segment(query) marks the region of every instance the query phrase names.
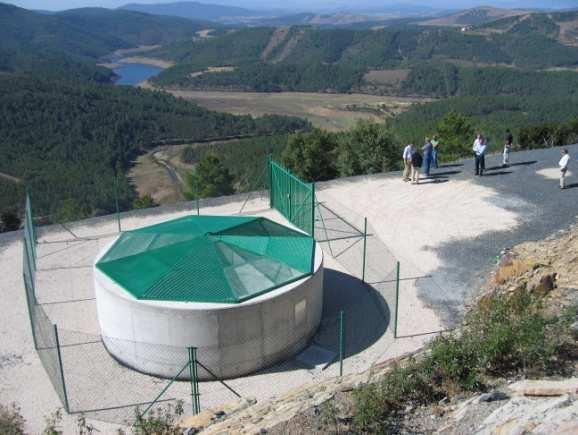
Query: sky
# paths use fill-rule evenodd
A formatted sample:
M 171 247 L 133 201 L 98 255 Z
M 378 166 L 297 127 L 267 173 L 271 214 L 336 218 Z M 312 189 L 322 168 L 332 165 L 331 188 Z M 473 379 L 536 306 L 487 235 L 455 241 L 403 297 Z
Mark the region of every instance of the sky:
M 293 0 L 292 4 L 296 7 L 304 10 L 331 9 L 348 6 L 350 10 L 352 5 L 358 5 L 362 4 L 375 7 L 380 5 L 395 4 L 418 4 L 443 9 L 464 8 L 476 6 L 481 4 L 505 7 L 545 7 L 558 8 L 578 7 L 578 0 L 436 0 L 349 0 Z M 0 0 L 0 2 L 9 3 L 29 9 L 60 10 L 91 6 L 113 8 L 121 6 L 127 3 L 168 3 L 181 0 Z M 196 0 L 202 3 L 224 4 L 245 7 L 255 8 L 261 5 L 263 9 L 286 7 L 288 2 L 280 0 Z

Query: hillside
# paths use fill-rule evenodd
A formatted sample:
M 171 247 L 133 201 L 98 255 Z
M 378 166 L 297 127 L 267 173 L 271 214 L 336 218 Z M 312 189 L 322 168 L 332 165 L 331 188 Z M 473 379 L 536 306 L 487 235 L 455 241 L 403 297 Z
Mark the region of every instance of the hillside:
M 525 36 L 542 35 L 556 40 L 560 43 L 569 46 L 578 47 L 578 12 L 553 12 L 546 14 L 524 14 L 517 16 L 503 19 L 474 28 L 474 32 L 482 34 L 495 34 Z
M 199 30 L 215 28 L 215 24 L 200 20 L 191 20 L 175 17 L 159 16 L 127 10 L 113 10 L 101 8 L 84 8 L 69 10 L 56 14 L 62 21 L 77 28 L 81 28 L 93 35 L 105 35 L 119 39 L 132 46 L 147 45 L 160 45 L 182 40 L 192 40 Z
M 466 10 L 420 22 L 421 25 L 432 26 L 461 26 L 459 27 L 474 25 L 478 25 L 509 17 L 513 17 L 527 14 L 528 11 L 513 9 L 504 9 L 492 7 L 480 7 Z
M 152 4 L 130 3 L 120 7 L 123 9 L 151 14 L 178 17 L 195 20 L 205 20 L 221 22 L 234 22 L 241 18 L 260 17 L 271 15 L 271 13 L 256 11 L 238 7 L 188 1 L 158 4 Z
M 300 119 L 271 116 L 255 119 L 249 116 L 240 117 L 207 111 L 189 102 L 164 94 L 130 88 L 40 80 L 21 76 L 0 76 L 0 118 L 0 172 L 23 179 L 35 198 L 39 215 L 52 215 L 52 220 L 77 218 L 113 212 L 114 202 L 114 176 L 119 175 L 120 207 L 130 210 L 135 194 L 125 174 L 137 155 L 156 143 L 166 140 L 183 142 L 242 135 L 264 135 L 287 132 L 308 128 L 308 124 Z M 20 206 L 24 186 L 0 179 L 0 211 Z
M 176 18 L 160 17 L 127 11 L 114 11 L 97 8 L 80 9 L 47 15 L 0 3 L 0 71 L 15 73 L 27 73 L 55 79 L 63 77 L 106 82 L 112 78 L 112 72 L 96 66 L 97 59 L 116 50 L 147 44 L 159 44 L 192 39 L 197 30 L 209 27 L 204 24 Z
M 433 66 L 433 77 L 426 78 L 438 87 L 446 83 L 437 71 L 446 68 L 455 76 L 458 72 L 457 67 L 469 68 L 505 66 L 526 70 L 571 69 L 578 67 L 578 48 L 563 44 L 555 34 L 535 30 L 500 33 L 462 32 L 457 29 L 405 26 L 375 30 L 325 29 L 307 26 L 297 26 L 275 30 L 271 28 L 253 28 L 238 30 L 207 41 L 187 42 L 167 45 L 149 54 L 153 56 L 173 61 L 178 64 L 154 79 L 155 85 L 205 90 L 299 91 L 392 93 L 399 95 L 439 95 L 439 90 L 427 89 L 415 82 L 401 83 L 397 87 L 381 86 L 378 80 L 371 80 L 366 76 L 373 72 L 373 79 L 382 74 L 386 83 L 388 72 L 395 76 L 399 70 L 408 70 L 417 73 Z M 560 18 L 571 20 L 573 13 L 559 13 Z M 224 66 L 233 68 L 214 70 Z M 546 19 L 548 14 L 538 16 Z

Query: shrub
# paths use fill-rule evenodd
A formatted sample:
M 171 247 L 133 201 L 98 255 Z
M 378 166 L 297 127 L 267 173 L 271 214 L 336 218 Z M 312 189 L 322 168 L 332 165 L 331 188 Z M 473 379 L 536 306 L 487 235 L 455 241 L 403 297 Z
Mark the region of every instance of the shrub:
M 151 195 L 147 194 L 137 198 L 133 201 L 133 208 L 136 209 L 143 209 L 148 208 L 157 207 L 158 205 L 154 200 Z
M 0 232 L 14 231 L 19 229 L 21 225 L 21 220 L 19 216 L 15 212 L 11 211 L 4 211 L 0 213 Z
M 176 405 L 170 405 L 156 409 L 152 409 L 144 418 L 137 410 L 136 421 L 132 428 L 132 433 L 135 435 L 179 435 L 183 433 L 183 429 L 175 426 L 177 422 L 184 412 L 183 403 L 182 401 L 177 401 Z
M 230 195 L 234 193 L 233 181 L 233 177 L 230 172 L 223 164 L 220 158 L 216 154 L 210 153 L 203 155 L 195 169 L 188 177 L 188 183 L 190 191 L 187 196 L 191 199 L 199 197 L 202 198 Z
M 575 310 L 557 318 L 545 316 L 542 301 L 539 297 L 520 291 L 511 294 L 493 295 L 482 299 L 466 317 L 462 329 L 444 337 L 438 337 L 429 344 L 422 359 L 409 361 L 403 366 L 394 367 L 380 383 L 364 386 L 355 392 L 356 414 L 354 423 L 360 432 L 391 432 L 399 429 L 401 412 L 409 405 L 423 405 L 432 403 L 444 397 L 450 397 L 462 392 L 483 391 L 489 378 L 521 374 L 528 376 L 549 374 L 566 366 L 577 353 L 576 342 L 570 339 L 570 325 L 575 317 Z
M 0 404 L 0 434 L 7 435 L 19 435 L 24 434 L 24 425 L 25 421 L 20 412 L 20 408 L 14 404 L 8 407 Z
M 355 127 L 348 132 L 341 135 L 338 151 L 337 165 L 341 176 L 346 176 L 375 173 L 399 169 L 400 152 L 397 141 L 389 127 L 385 124 L 380 124 L 369 121 L 359 121 Z
M 290 137 L 287 145 L 282 154 L 282 161 L 290 170 L 298 176 L 307 181 L 319 181 L 332 179 L 337 176 L 337 169 L 335 164 L 335 160 L 337 148 L 337 135 L 318 129 L 314 129 L 309 133 L 299 133 Z

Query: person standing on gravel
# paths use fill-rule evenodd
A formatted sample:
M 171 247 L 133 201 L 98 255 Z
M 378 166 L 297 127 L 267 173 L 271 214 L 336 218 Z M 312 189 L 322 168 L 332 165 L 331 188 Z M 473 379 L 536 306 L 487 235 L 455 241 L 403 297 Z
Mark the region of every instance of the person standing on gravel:
M 485 169 L 485 155 L 487 147 L 487 143 L 485 138 L 480 134 L 478 134 L 473 146 L 473 150 L 475 157 L 475 176 L 482 176 Z
M 423 162 L 425 165 L 424 174 L 429 177 L 430 173 L 430 169 L 432 164 L 433 150 L 433 146 L 429 138 L 427 137 L 426 136 L 424 146 L 422 147 L 423 157 Z
M 508 131 L 507 129 L 504 148 L 503 153 L 503 159 L 502 166 L 505 168 L 509 166 L 510 160 L 510 155 L 513 143 L 513 136 L 509 129 Z
M 423 159 L 419 151 L 417 150 L 416 149 L 412 155 L 412 170 L 411 183 L 416 185 L 419 184 L 420 173 L 420 169 L 423 163 Z
M 407 182 L 411 180 L 412 162 L 412 156 L 415 151 L 415 148 L 413 144 L 408 144 L 404 149 L 402 158 L 403 158 L 404 169 L 403 174 L 403 181 Z
M 565 180 L 569 162 L 570 161 L 570 157 L 567 149 L 563 149 L 561 152 L 562 156 L 559 162 L 560 172 L 560 189 L 564 189 L 566 188 L 566 184 Z
M 432 147 L 433 147 L 432 156 L 432 164 L 433 168 L 438 169 L 439 167 L 438 159 L 439 147 L 439 139 L 437 135 L 434 135 L 431 141 Z

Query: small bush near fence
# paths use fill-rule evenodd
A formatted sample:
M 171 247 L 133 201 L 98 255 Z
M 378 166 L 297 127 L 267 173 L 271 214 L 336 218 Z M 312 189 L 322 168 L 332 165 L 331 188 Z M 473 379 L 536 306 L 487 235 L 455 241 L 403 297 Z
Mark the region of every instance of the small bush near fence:
M 446 397 L 452 397 L 459 393 L 485 390 L 492 379 L 523 374 L 527 376 L 541 376 L 563 372 L 570 367 L 571 355 L 575 350 L 575 341 L 569 340 L 572 315 L 550 317 L 544 314 L 541 298 L 520 292 L 483 299 L 468 315 L 461 330 L 434 340 L 429 344 L 422 358 L 411 360 L 402 366 L 396 366 L 378 383 L 365 386 L 356 392 L 355 399 L 357 411 L 354 422 L 359 432 L 391 433 L 400 429 L 401 417 L 406 407 L 432 404 Z
M 24 434 L 24 427 L 25 421 L 20 412 L 20 408 L 13 404 L 11 406 L 7 406 L 0 404 L 0 434 L 7 435 L 17 435 Z

